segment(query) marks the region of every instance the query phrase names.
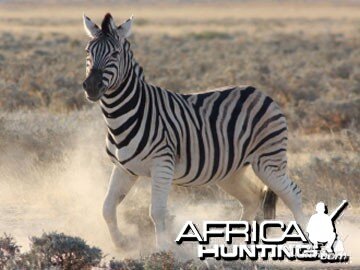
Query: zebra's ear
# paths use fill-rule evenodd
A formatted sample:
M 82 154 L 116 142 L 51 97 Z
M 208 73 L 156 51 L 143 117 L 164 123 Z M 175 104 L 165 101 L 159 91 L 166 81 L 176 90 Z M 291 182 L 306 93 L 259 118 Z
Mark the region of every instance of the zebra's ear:
M 118 35 L 122 38 L 126 38 L 130 36 L 131 34 L 131 29 L 133 20 L 133 16 L 131 16 L 131 17 L 121 24 L 117 29 Z
M 100 29 L 97 25 L 90 20 L 84 13 L 83 16 L 83 22 L 85 31 L 89 37 L 93 38 L 99 33 Z

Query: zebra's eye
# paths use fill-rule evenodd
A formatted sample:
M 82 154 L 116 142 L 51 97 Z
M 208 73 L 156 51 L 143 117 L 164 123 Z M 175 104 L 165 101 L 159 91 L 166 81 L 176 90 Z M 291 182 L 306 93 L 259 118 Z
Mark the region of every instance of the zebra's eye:
M 112 53 L 111 56 L 112 58 L 116 58 L 119 54 L 119 53 L 120 52 L 116 51 Z

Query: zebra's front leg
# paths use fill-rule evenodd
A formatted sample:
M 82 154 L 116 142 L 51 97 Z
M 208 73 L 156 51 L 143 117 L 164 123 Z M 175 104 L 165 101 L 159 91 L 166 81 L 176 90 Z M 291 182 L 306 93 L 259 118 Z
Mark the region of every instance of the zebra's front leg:
M 117 248 L 121 248 L 125 245 L 121 244 L 124 243 L 124 238 L 121 234 L 118 227 L 116 211 L 117 206 L 121 203 L 129 191 L 136 181 L 137 177 L 130 175 L 121 168 L 114 166 L 111 176 L 109 185 L 103 207 L 103 216 L 106 222 L 113 242 Z
M 167 159 L 163 159 L 156 162 L 152 170 L 152 189 L 150 211 L 150 216 L 153 222 L 155 228 L 156 240 L 156 246 L 158 250 L 167 250 L 169 247 L 169 239 L 167 239 L 168 236 L 166 228 L 167 204 L 168 197 L 173 179 L 174 165 L 173 160 L 168 159 L 167 155 Z

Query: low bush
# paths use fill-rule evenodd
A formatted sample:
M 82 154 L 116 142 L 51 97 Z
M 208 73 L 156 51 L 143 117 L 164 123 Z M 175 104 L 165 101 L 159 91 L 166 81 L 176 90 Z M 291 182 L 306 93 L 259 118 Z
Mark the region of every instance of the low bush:
M 9 235 L 4 234 L 4 236 L 0 237 L 0 269 L 4 269 L 13 267 L 16 263 L 17 258 L 20 256 L 20 248 L 16 243 L 13 237 Z
M 4 234 L 0 239 L 0 270 L 12 270 L 16 269 L 27 270 L 59 269 L 64 270 L 79 270 L 96 269 L 119 270 L 156 270 L 161 269 L 166 270 L 181 269 L 185 270 L 196 269 L 205 269 L 203 263 L 191 260 L 185 261 L 179 261 L 172 252 L 162 252 L 154 253 L 138 259 L 129 259 L 117 260 L 114 258 L 108 262 L 102 261 L 104 258 L 100 249 L 95 247 L 90 247 L 82 238 L 69 236 L 62 233 L 51 232 L 53 233 L 44 233 L 39 237 L 30 237 L 30 250 L 25 253 L 21 253 L 19 247 L 12 236 Z
M 89 246 L 82 238 L 69 236 L 62 233 L 51 232 L 53 233 L 45 233 L 40 237 L 30 237 L 30 250 L 26 253 L 21 254 L 20 249 L 15 242 L 13 237 L 6 235 L 0 238 L 0 269 L 27 269 L 31 270 L 40 269 L 60 269 L 69 270 L 90 269 L 95 266 L 99 266 L 100 263 L 103 257 L 102 252 L 99 248 Z

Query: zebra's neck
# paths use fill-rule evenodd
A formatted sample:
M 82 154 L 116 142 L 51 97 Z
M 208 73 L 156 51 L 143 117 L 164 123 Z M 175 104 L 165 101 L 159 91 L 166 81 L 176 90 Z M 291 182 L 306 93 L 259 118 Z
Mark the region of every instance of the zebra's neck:
M 109 106 L 102 106 L 109 104 L 109 105 L 113 103 L 117 100 L 121 98 L 124 94 L 131 94 L 125 91 L 132 85 L 129 85 L 130 82 L 145 82 L 145 78 L 142 66 L 136 61 L 130 48 L 130 43 L 125 39 L 124 49 L 127 53 L 127 65 L 124 78 L 122 82 L 116 87 L 116 89 L 108 93 L 105 93 L 101 101 L 101 106 L 104 110 Z M 136 91 L 139 89 L 132 89 Z M 139 85 L 138 83 L 134 85 Z
M 124 79 L 117 88 L 117 89 L 103 96 L 100 101 L 100 105 L 108 128 L 108 134 L 117 145 L 123 143 L 125 147 L 129 132 L 139 125 L 143 118 L 145 108 L 149 108 L 150 104 L 148 94 L 145 90 L 147 83 L 146 83 L 142 67 L 138 63 L 134 58 L 132 52 L 128 47 L 124 47 L 128 49 L 128 59 L 129 66 Z
M 129 63 L 131 63 L 131 65 L 129 65 L 129 71 L 132 69 L 135 73 L 137 75 L 138 79 L 145 81 L 145 78 L 142 66 L 135 60 L 133 52 L 130 47 L 130 44 L 126 39 L 124 45 L 124 51 L 125 49 L 128 53 Z
M 131 57 L 132 63 L 132 68 L 135 72 L 135 73 L 140 80 L 145 81 L 145 77 L 142 66 L 136 61 L 134 57 Z M 131 53 L 132 55 L 132 51 L 130 51 Z
M 108 94 L 104 94 L 100 101 L 101 108 L 105 117 L 108 119 L 114 119 L 119 117 L 127 113 L 134 108 L 138 100 L 142 97 L 143 93 L 143 86 L 144 82 L 133 67 L 127 74 L 125 79 L 121 83 L 119 87 L 114 91 Z

